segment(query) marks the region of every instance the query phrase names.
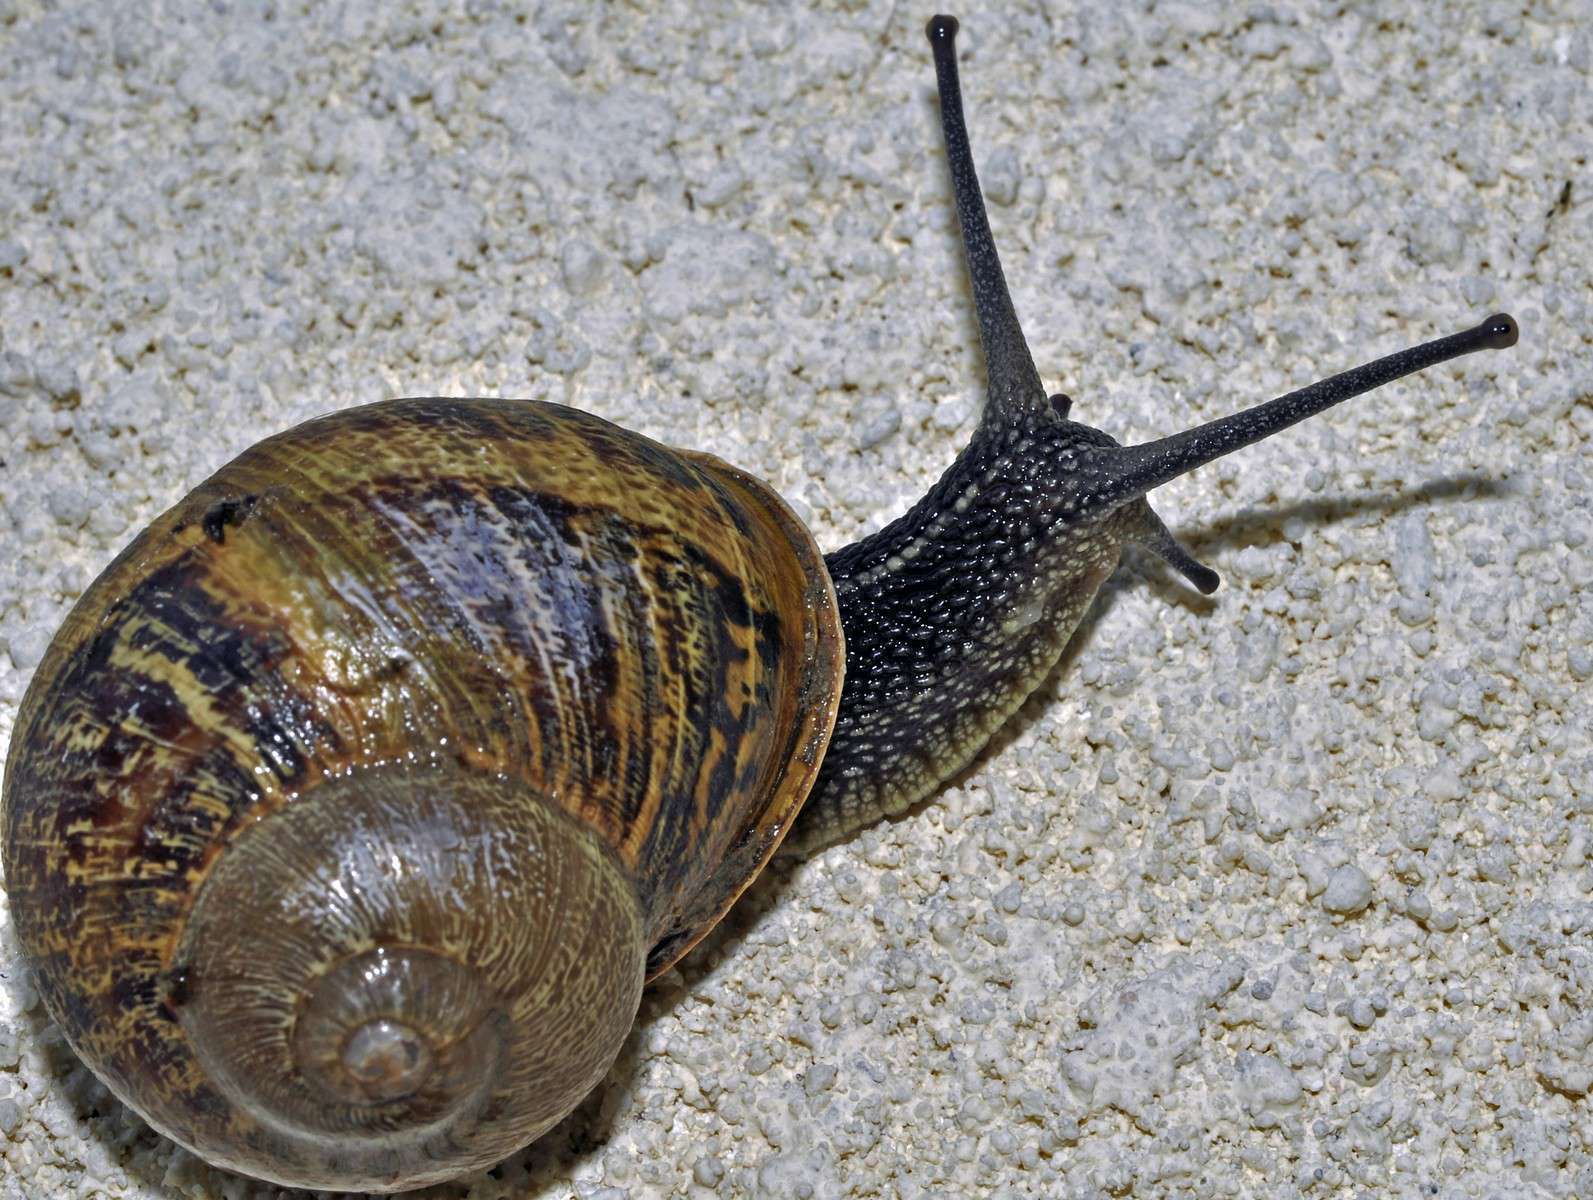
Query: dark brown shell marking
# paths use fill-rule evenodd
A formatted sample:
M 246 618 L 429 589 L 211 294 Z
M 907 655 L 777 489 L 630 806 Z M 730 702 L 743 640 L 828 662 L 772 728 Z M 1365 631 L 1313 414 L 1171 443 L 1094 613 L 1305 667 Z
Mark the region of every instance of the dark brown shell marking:
M 143 532 L 79 600 L 40 667 L 20 710 L 4 790 L 5 872 L 21 943 L 37 965 L 42 994 L 77 1049 L 124 1096 L 131 1077 L 154 1077 L 171 1103 L 142 1109 L 181 1139 L 207 1088 L 172 1021 L 191 981 L 173 954 L 192 896 L 234 836 L 329 779 L 392 766 L 450 763 L 523 780 L 597 830 L 636 885 L 655 975 L 715 922 L 774 850 L 811 785 L 835 716 L 843 659 L 833 593 L 812 539 L 767 487 L 707 456 L 676 453 L 577 410 L 520 401 L 403 400 L 367 406 L 310 422 L 250 448 Z

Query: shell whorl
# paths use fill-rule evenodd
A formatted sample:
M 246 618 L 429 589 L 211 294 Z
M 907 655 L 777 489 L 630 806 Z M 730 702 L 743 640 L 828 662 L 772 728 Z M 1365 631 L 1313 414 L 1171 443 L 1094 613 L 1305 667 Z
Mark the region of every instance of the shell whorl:
M 400 765 L 331 780 L 248 830 L 229 847 L 196 895 L 176 953 L 180 976 L 194 981 L 175 1010 L 214 1086 L 257 1121 L 276 1158 L 305 1164 L 301 1180 L 325 1179 L 333 1163 L 341 1186 L 406 1186 L 490 1165 L 555 1124 L 597 1083 L 624 1041 L 640 996 L 646 947 L 634 884 L 606 848 L 584 825 L 507 778 Z
M 296 1186 L 397 1190 L 453 1176 L 508 1154 L 569 1111 L 612 1061 L 635 1014 L 642 979 L 666 968 L 713 924 L 775 850 L 813 781 L 836 715 L 843 654 L 833 593 L 813 540 L 769 489 L 712 458 L 670 450 L 579 411 L 521 401 L 410 400 L 367 406 L 310 422 L 252 447 L 145 530 L 83 595 L 47 652 L 20 708 L 4 783 L 3 862 L 16 930 L 49 1011 L 96 1074 L 154 1125 L 212 1162 Z

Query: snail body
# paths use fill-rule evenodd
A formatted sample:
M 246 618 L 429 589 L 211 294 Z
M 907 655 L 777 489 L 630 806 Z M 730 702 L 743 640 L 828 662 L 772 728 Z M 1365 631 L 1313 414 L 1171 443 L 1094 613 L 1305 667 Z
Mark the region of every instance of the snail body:
M 1218 580 L 1177 544 L 1144 498 L 1157 485 L 1382 383 L 1464 353 L 1514 344 L 1515 323 L 1503 315 L 1182 434 L 1131 448 L 1069 418 L 1070 401 L 1044 393 L 1011 305 L 979 195 L 961 111 L 950 17 L 930 21 L 947 146 L 990 381 L 980 427 L 928 496 L 880 532 L 825 557 L 783 503 L 759 481 L 706 455 L 669 449 L 577 410 L 522 401 L 395 400 L 321 417 L 251 447 L 142 532 L 78 600 L 32 680 L 14 728 L 0 829 L 12 916 L 49 1011 L 89 1066 L 156 1127 L 214 1163 L 293 1186 L 397 1191 L 487 1166 L 542 1134 L 602 1078 L 633 1020 L 642 986 L 701 938 L 783 842 L 806 850 L 916 802 L 963 768 L 1049 671 L 1127 543 L 1150 547 L 1205 592 Z

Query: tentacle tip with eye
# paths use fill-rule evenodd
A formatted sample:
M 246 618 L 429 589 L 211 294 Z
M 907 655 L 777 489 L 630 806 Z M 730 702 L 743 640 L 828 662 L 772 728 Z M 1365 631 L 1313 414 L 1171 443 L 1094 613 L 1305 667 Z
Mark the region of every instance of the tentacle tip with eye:
M 1516 345 L 1519 337 L 1519 326 L 1513 317 L 1506 313 L 1496 313 L 1487 318 L 1477 328 L 1481 346 L 1490 349 L 1506 349 Z
M 932 46 L 950 42 L 955 39 L 960 27 L 957 18 L 942 14 L 938 14 L 931 17 L 925 27 L 926 35 Z
M 1213 570 L 1199 563 L 1188 563 L 1179 568 L 1181 572 L 1200 593 L 1210 595 L 1219 589 L 1221 581 L 1219 574 Z

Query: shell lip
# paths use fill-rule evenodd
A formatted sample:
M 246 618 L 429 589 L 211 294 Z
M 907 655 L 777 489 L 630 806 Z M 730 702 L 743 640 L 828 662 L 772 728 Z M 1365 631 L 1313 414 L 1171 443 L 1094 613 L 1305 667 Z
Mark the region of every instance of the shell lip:
M 784 499 L 764 480 L 703 451 L 675 450 L 676 454 L 747 497 L 749 510 L 763 518 L 771 534 L 794 554 L 803 585 L 803 622 L 787 627 L 792 643 L 800 642 L 796 697 L 790 707 L 797 719 L 779 753 L 771 755 L 771 768 L 763 783 L 769 798 L 732 841 L 723 860 L 694 893 L 682 899 L 648 954 L 646 976 L 650 983 L 680 960 L 712 929 L 763 870 L 789 832 L 814 785 L 837 718 L 845 672 L 845 642 L 835 590 L 816 539 Z

